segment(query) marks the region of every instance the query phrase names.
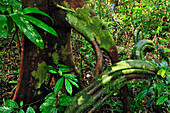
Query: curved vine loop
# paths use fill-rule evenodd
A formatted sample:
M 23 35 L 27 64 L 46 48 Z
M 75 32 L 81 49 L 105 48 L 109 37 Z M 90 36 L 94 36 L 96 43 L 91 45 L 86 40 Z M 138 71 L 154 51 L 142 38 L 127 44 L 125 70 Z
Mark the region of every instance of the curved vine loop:
M 154 64 L 148 61 L 136 60 L 125 60 L 127 61 L 122 61 L 117 63 L 113 66 L 110 68 L 106 70 L 100 75 L 98 77 L 96 81 L 85 89 L 81 91 L 74 96 L 72 101 L 65 111 L 65 113 L 78 113 L 85 112 L 87 109 L 88 113 L 90 113 L 96 111 L 99 107 L 103 105 L 103 102 L 111 96 L 112 96 L 112 94 L 116 92 L 122 87 L 129 81 L 135 79 L 135 80 L 140 79 L 147 79 L 155 75 L 157 71 L 158 70 Z
M 135 59 L 145 59 L 144 54 L 145 51 L 149 52 L 148 51 L 150 52 L 154 50 L 155 49 L 154 44 L 151 40 L 141 40 L 133 47 L 132 54 L 132 58 Z
M 107 29 L 105 28 L 103 23 L 97 16 L 91 17 L 90 12 L 90 8 L 86 4 L 83 8 L 79 8 L 75 10 L 77 11 L 72 11 L 68 13 L 66 19 L 72 27 L 85 37 L 85 39 L 91 43 L 96 52 L 101 51 L 100 48 L 106 50 L 104 51 L 108 52 L 110 57 L 112 61 L 112 63 L 117 63 L 113 65 L 115 66 L 110 67 L 97 77 L 96 81 L 95 81 L 89 86 L 78 93 L 74 96 L 72 101 L 65 111 L 65 113 L 79 113 L 87 111 L 90 113 L 95 111 L 102 105 L 105 100 L 122 87 L 129 81 L 135 79 L 146 79 L 156 75 L 158 69 L 157 68 L 154 64 L 148 61 L 136 60 L 129 60 L 117 62 L 119 61 L 116 45 L 111 35 Z M 145 40 L 137 43 L 134 48 L 132 54 L 133 58 L 138 59 L 142 59 L 143 57 L 143 51 L 147 49 L 149 47 L 151 51 L 154 47 L 154 45 L 151 41 L 147 40 Z M 101 55 L 102 54 L 97 54 L 98 60 L 102 60 Z M 97 65 L 99 69 L 100 66 Z M 99 98 L 102 97 L 103 95 L 103 98 Z

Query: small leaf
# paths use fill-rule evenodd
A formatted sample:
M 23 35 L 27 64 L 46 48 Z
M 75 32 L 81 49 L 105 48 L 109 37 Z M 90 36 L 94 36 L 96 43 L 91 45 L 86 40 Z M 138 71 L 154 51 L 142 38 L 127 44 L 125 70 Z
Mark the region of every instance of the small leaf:
M 28 38 L 30 40 L 36 45 L 42 49 L 44 48 L 44 44 L 42 39 L 40 35 L 39 34 L 31 24 L 24 18 L 22 14 L 16 13 L 9 15 L 11 16 L 13 20 L 19 28 Z
M 135 97 L 140 100 L 138 101 L 140 101 L 145 97 L 147 93 L 147 89 L 142 91 Z
M 23 15 L 26 19 L 34 24 L 40 28 L 54 35 L 54 36 L 58 36 L 55 30 L 54 29 L 43 22 L 41 20 L 37 19 L 34 17 L 27 15 Z
M 19 108 L 18 104 L 13 100 L 8 100 L 5 102 L 5 106 L 8 107 L 15 108 Z
M 20 108 L 19 113 L 25 113 L 23 109 L 21 109 Z
M 65 77 L 69 79 L 71 79 L 76 82 L 78 82 L 78 79 L 73 76 L 74 75 L 68 74 L 64 74 Z
M 9 81 L 9 83 L 18 83 L 18 81 Z
M 54 24 L 54 22 L 53 19 L 47 14 L 42 11 L 39 10 L 39 9 L 31 7 L 27 7 L 25 8 L 24 8 L 22 12 L 23 12 L 23 14 L 36 13 L 38 13 L 46 16 L 50 18 Z
M 156 103 L 156 105 L 159 105 L 163 103 L 168 99 L 168 95 L 164 95 L 160 97 L 159 97 Z
M 68 79 L 72 84 L 78 88 L 79 88 L 78 84 L 74 81 L 73 81 L 70 79 Z
M 23 101 L 20 101 L 20 106 L 23 106 Z
M 69 67 L 66 65 L 62 64 L 58 64 L 59 67 Z
M 71 96 L 72 93 L 72 86 L 68 80 L 66 78 L 65 80 L 65 87 L 67 91 Z
M 57 94 L 59 92 L 63 85 L 64 79 L 63 77 L 59 79 L 55 85 L 54 89 L 54 93 Z
M 70 72 L 70 69 L 69 68 L 59 67 L 59 71 L 64 72 Z
M 34 109 L 30 106 L 29 106 L 26 111 L 26 113 L 35 113 Z
M 165 72 L 167 72 L 163 69 L 160 69 L 157 73 L 157 74 L 163 76 L 161 77 L 165 78 Z
M 55 70 L 49 70 L 50 73 L 57 73 L 57 71 Z

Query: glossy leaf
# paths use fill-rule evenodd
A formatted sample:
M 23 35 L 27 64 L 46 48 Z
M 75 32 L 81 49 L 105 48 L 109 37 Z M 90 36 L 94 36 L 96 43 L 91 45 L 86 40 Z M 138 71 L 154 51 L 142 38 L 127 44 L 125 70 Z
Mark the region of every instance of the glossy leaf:
M 65 80 L 65 87 L 67 91 L 71 96 L 72 93 L 72 86 L 68 80 L 66 78 Z
M 53 19 L 47 14 L 42 11 L 39 10 L 39 9 L 31 7 L 27 7 L 23 9 L 22 13 L 25 14 L 34 13 L 38 13 L 48 17 L 52 20 L 53 24 L 54 23 Z
M 54 35 L 54 36 L 58 36 L 55 30 L 51 27 L 46 24 L 40 20 L 35 18 L 35 17 L 27 15 L 23 15 L 26 19 L 34 24 L 40 28 Z
M 15 109 L 4 106 L 1 106 L 0 109 L 0 113 L 12 113 L 14 110 Z
M 168 99 L 168 95 L 164 95 L 160 97 L 159 97 L 156 103 L 156 105 L 158 105 L 162 104 Z
M 29 106 L 26 111 L 26 113 L 35 113 L 34 109 L 33 108 Z
M 78 88 L 79 88 L 78 84 L 74 81 L 73 81 L 70 79 L 68 79 L 72 84 Z
M 55 85 L 54 89 L 54 93 L 57 94 L 59 92 L 63 85 L 64 79 L 63 77 L 59 79 Z
M 36 45 L 42 49 L 44 48 L 44 44 L 42 39 L 40 35 L 39 34 L 31 24 L 24 18 L 22 14 L 16 13 L 9 15 L 11 16 L 13 20 L 19 28 L 28 38 L 29 39 Z
M 17 108 L 19 108 L 18 104 L 13 100 L 7 100 L 5 104 L 6 107 Z
M 19 113 L 25 113 L 23 109 L 21 109 L 20 108 Z

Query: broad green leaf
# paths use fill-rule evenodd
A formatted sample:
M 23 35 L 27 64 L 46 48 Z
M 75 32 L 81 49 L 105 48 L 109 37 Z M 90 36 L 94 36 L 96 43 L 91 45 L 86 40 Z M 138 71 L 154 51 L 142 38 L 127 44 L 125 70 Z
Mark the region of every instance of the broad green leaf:
M 8 107 L 15 108 L 19 108 L 18 104 L 13 100 L 8 100 L 5 102 L 5 106 Z
M 30 106 L 29 106 L 26 111 L 26 113 L 35 113 L 34 109 Z
M 4 106 L 1 106 L 0 109 L 0 113 L 12 113 L 14 110 L 15 109 Z
M 78 88 L 79 88 L 78 84 L 74 81 L 73 81 L 70 79 L 68 79 L 72 84 Z
M 54 93 L 57 94 L 59 92 L 63 85 L 64 79 L 63 77 L 59 79 L 55 85 L 54 89 Z
M 20 108 L 19 113 L 25 113 L 23 109 L 21 109 Z
M 54 22 L 53 19 L 47 14 L 44 12 L 39 10 L 39 9 L 31 7 L 27 7 L 23 9 L 22 13 L 25 14 L 34 13 L 38 13 L 46 16 L 50 18 L 54 24 Z
M 66 78 L 65 80 L 65 87 L 67 91 L 71 96 L 72 93 L 72 86 L 68 80 Z
M 160 69 L 157 73 L 157 74 L 163 76 L 161 77 L 165 78 L 165 72 L 167 72 L 163 69 Z
M 135 97 L 140 100 L 138 101 L 140 101 L 145 97 L 147 93 L 147 89 L 142 91 Z
M 23 15 L 26 19 L 34 24 L 40 28 L 54 35 L 54 36 L 58 36 L 55 30 L 51 27 L 46 24 L 40 20 L 35 18 L 35 17 L 27 15 Z
M 0 36 L 5 37 L 7 37 L 7 32 L 8 34 L 7 27 L 7 17 L 4 15 L 0 15 Z
M 168 99 L 168 95 L 164 95 L 160 97 L 159 97 L 156 103 L 156 105 L 159 105 L 163 103 Z
M 11 16 L 13 20 L 19 28 L 28 38 L 29 39 L 36 45 L 42 49 L 44 48 L 44 44 L 42 39 L 40 35 L 39 34 L 31 24 L 24 18 L 22 14 L 16 13 L 9 15 Z

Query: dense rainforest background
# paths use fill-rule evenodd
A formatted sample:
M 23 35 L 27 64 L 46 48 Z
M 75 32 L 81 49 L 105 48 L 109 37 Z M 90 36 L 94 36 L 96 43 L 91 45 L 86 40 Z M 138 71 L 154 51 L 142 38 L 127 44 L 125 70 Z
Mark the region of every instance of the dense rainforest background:
M 155 113 L 166 113 L 170 112 L 170 89 L 170 62 L 170 22 L 170 1 L 166 0 L 47 0 L 0 0 L 0 113 L 55 113 L 59 112 L 78 113 L 86 112 L 117 113 L 134 113 L 142 112 Z

